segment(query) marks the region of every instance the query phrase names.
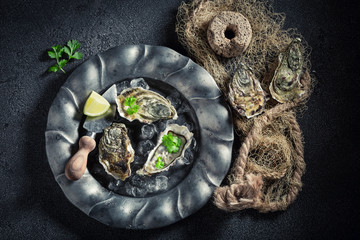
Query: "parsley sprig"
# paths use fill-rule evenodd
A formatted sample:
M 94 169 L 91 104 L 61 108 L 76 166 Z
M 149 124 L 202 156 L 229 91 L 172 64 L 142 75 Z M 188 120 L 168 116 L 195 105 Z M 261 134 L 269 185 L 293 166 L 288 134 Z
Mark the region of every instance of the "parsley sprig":
M 76 60 L 82 59 L 83 55 L 81 52 L 74 52 L 82 45 L 76 40 L 72 40 L 68 41 L 67 46 L 62 47 L 58 45 L 52 47 L 53 51 L 48 51 L 49 58 L 56 59 L 56 64 L 52 66 L 47 70 L 50 72 L 56 72 L 60 70 L 64 73 L 66 73 L 64 69 L 62 68 L 72 59 L 78 59 Z M 64 51 L 67 55 L 67 58 L 63 55 Z
M 157 169 L 161 169 L 164 168 L 165 163 L 164 162 L 161 156 L 159 156 L 158 155 L 157 160 L 155 164 L 155 166 Z
M 126 110 L 127 114 L 130 115 L 131 115 L 137 112 L 139 108 L 139 106 L 135 104 L 136 100 L 136 98 L 131 96 L 132 97 L 129 97 L 125 98 L 124 105 L 129 107 Z
M 83 55 L 81 52 L 75 52 L 79 47 L 80 49 L 81 44 L 76 40 L 70 40 L 69 42 L 68 40 L 67 46 L 64 46 L 64 52 L 67 53 L 68 57 L 68 60 L 73 59 L 78 59 L 76 60 L 82 59 Z
M 166 148 L 169 153 L 174 153 L 178 152 L 182 142 L 180 138 L 176 136 L 174 136 L 170 131 L 168 134 L 163 136 L 162 139 L 162 143 Z

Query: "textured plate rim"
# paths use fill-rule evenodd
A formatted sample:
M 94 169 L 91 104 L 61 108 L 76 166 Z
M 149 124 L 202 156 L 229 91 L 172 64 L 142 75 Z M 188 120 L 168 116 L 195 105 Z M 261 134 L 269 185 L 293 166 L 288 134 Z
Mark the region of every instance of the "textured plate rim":
M 46 151 L 49 163 L 56 180 L 71 203 L 88 215 L 107 225 L 115 227 L 135 229 L 148 229 L 162 227 L 176 222 L 194 213 L 207 203 L 211 196 L 214 189 L 222 182 L 230 167 L 233 140 L 233 127 L 231 113 L 211 75 L 204 69 L 188 58 L 167 47 L 144 45 L 123 45 L 108 50 L 91 57 L 77 68 L 69 77 L 59 91 L 49 111 L 47 126 L 45 134 Z M 198 118 L 200 129 L 201 145 L 199 149 L 199 154 L 189 174 L 178 186 L 164 193 L 155 196 L 142 198 L 134 198 L 116 194 L 101 186 L 87 170 L 82 178 L 75 182 L 68 181 L 64 174 L 65 164 L 74 152 L 79 136 L 78 130 L 82 116 L 82 108 L 87 97 L 91 90 L 100 91 L 123 79 L 145 77 L 166 82 L 183 94 L 192 106 Z

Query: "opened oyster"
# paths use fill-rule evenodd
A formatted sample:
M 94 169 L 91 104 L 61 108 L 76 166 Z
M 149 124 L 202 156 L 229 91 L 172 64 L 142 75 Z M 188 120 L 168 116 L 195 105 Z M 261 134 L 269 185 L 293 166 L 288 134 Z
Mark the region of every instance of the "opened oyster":
M 107 173 L 118 179 L 124 180 L 131 175 L 130 163 L 134 161 L 134 151 L 131 145 L 129 137 L 127 135 L 127 130 L 125 125 L 121 123 L 113 123 L 112 125 L 104 129 L 104 133 L 99 143 L 99 161 L 103 166 Z
M 163 97 L 159 94 L 150 90 L 148 90 L 141 88 L 137 87 L 135 88 L 130 88 L 123 90 L 117 98 L 118 110 L 121 116 L 131 121 L 137 119 L 141 122 L 147 123 L 151 123 L 158 120 L 165 119 L 177 119 L 177 113 L 175 109 L 171 104 L 171 102 Z
M 250 68 L 242 64 L 241 63 L 239 67 L 236 71 L 229 85 L 229 100 L 233 107 L 241 116 L 245 116 L 249 118 L 253 117 L 262 113 L 265 107 L 266 99 L 266 94 L 262 88 L 259 81 L 252 72 Z
M 276 100 L 281 103 L 292 101 L 300 98 L 305 92 L 304 86 L 301 84 L 300 79 L 302 75 L 303 71 L 303 57 L 300 48 L 300 44 L 301 40 L 297 38 L 291 42 L 286 51 L 278 56 L 279 64 L 275 71 L 274 76 L 271 83 L 269 88 L 272 96 Z
M 147 160 L 143 168 L 137 171 L 137 175 L 150 175 L 165 171 L 166 171 L 179 159 L 184 156 L 186 149 L 190 146 L 193 135 L 186 126 L 182 126 L 175 124 L 170 124 L 160 135 L 158 142 L 154 149 L 150 152 Z M 174 146 L 171 146 L 171 144 L 166 144 L 167 140 L 174 142 Z

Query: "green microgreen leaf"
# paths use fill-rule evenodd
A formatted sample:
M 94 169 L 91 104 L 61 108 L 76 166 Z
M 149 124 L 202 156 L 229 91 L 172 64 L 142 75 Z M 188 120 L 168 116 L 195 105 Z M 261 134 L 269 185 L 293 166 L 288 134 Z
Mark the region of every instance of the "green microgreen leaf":
M 169 153 L 174 153 L 178 152 L 182 142 L 180 138 L 174 135 L 170 132 L 168 134 L 163 136 L 162 141 L 162 143 L 166 148 Z
M 80 49 L 81 44 L 75 40 L 73 40 L 77 42 L 75 43 L 73 48 L 74 50 L 74 51 L 78 49 L 79 47 Z
M 68 61 L 65 59 L 63 59 L 59 61 L 59 67 L 61 68 L 65 66 Z
M 125 98 L 125 103 L 124 101 L 125 106 L 133 107 L 131 106 L 135 103 L 136 99 L 136 98 L 132 96 L 130 97 Z
M 128 115 L 131 115 L 135 113 L 133 109 L 131 108 L 127 108 L 126 111 Z
M 57 64 L 49 68 L 48 71 L 52 72 L 56 72 L 60 70 L 65 73 L 66 73 L 63 67 L 68 63 L 70 59 L 74 59 L 78 60 L 83 58 L 83 54 L 80 52 L 73 52 L 81 46 L 79 42 L 76 40 L 72 40 L 68 41 L 67 46 L 61 47 L 60 45 L 52 46 L 53 51 L 48 51 L 48 54 L 50 58 L 55 59 Z M 68 55 L 68 59 L 63 58 L 63 54 L 64 52 Z
M 138 111 L 139 107 L 138 105 L 133 105 L 132 109 L 133 109 L 135 113 Z
M 64 47 L 64 52 L 70 56 L 71 55 L 71 51 L 69 47 L 65 46 Z
M 128 107 L 126 110 L 127 114 L 130 115 L 131 115 L 137 112 L 139 108 L 139 106 L 135 104 L 136 100 L 136 98 L 132 96 L 130 97 L 125 98 L 124 105 Z
M 58 52 L 59 52 L 59 57 L 62 57 L 63 51 L 64 53 L 64 48 L 60 48 Z
M 48 51 L 48 53 L 49 57 L 55 59 L 56 57 L 56 53 L 53 51 Z
M 59 51 L 62 49 L 60 45 L 57 45 L 52 47 L 55 53 L 61 52 Z
M 52 66 L 47 70 L 50 72 L 57 72 L 59 69 L 58 65 L 54 65 Z
M 79 60 L 82 59 L 83 55 L 81 52 L 75 52 L 72 58 Z
M 70 48 L 71 49 L 71 53 L 72 52 L 79 48 L 81 45 L 77 40 L 69 40 L 67 44 Z
M 82 59 L 83 55 L 81 52 L 75 52 L 79 47 L 80 49 L 81 44 L 76 40 L 70 40 L 69 42 L 68 40 L 67 46 L 64 47 L 66 54 L 67 52 L 68 58 L 69 60 L 73 58 L 76 59 Z
M 158 155 L 157 160 L 155 164 L 155 166 L 157 169 L 161 169 L 164 168 L 164 164 L 165 165 L 163 161 L 161 156 L 159 156 Z

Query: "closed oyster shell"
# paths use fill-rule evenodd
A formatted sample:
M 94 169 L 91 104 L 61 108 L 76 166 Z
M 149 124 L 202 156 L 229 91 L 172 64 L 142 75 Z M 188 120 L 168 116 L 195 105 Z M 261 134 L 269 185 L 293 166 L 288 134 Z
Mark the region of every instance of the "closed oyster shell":
M 121 123 L 114 123 L 110 126 L 105 128 L 104 133 L 99 143 L 99 161 L 103 166 L 106 172 L 114 177 L 114 178 L 124 180 L 131 175 L 131 170 L 130 165 L 134 160 L 134 151 L 131 145 L 130 139 L 127 135 L 127 129 L 125 125 Z
M 260 114 L 264 111 L 265 107 L 266 99 L 266 94 L 262 88 L 259 81 L 255 76 L 250 68 L 243 64 L 240 64 L 233 77 L 229 85 L 229 98 L 230 102 L 233 107 L 241 116 L 245 116 L 248 118 L 250 118 Z
M 147 123 L 151 123 L 158 120 L 165 119 L 177 119 L 177 113 L 175 109 L 171 104 L 171 102 L 159 94 L 153 91 L 144 89 L 139 87 L 134 88 L 128 88 L 122 91 L 117 98 L 117 102 L 119 114 L 130 121 L 137 119 L 141 122 Z M 136 99 L 135 104 L 139 106 L 137 112 L 130 115 L 126 112 L 128 106 L 125 106 L 125 99 L 129 97 L 135 97 Z
M 189 131 L 186 126 L 181 126 L 177 124 L 171 124 L 160 134 L 158 142 L 154 149 L 150 152 L 147 160 L 142 169 L 138 170 L 137 173 L 139 175 L 151 175 L 165 171 L 169 170 L 170 167 L 175 164 L 176 161 L 184 156 L 186 150 L 190 145 L 193 137 L 193 133 Z M 164 145 L 162 145 L 162 140 L 163 136 L 171 132 L 174 135 L 180 138 L 182 142 L 179 148 L 179 151 L 175 153 L 169 153 Z M 161 157 L 164 164 L 163 168 L 159 169 L 155 166 L 159 156 Z
M 284 53 L 280 53 L 278 58 L 279 64 L 275 71 L 274 76 L 270 84 L 269 90 L 273 98 L 279 102 L 283 103 L 296 100 L 300 98 L 306 91 L 300 81 L 300 79 L 303 73 L 303 64 L 304 60 L 300 49 L 301 45 L 301 40 L 297 38 L 291 42 L 287 49 Z

